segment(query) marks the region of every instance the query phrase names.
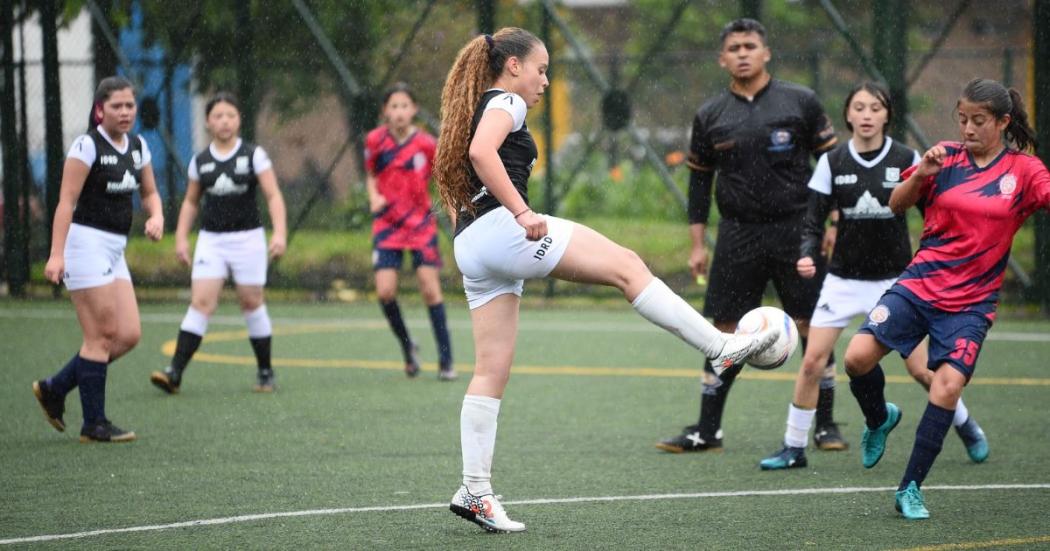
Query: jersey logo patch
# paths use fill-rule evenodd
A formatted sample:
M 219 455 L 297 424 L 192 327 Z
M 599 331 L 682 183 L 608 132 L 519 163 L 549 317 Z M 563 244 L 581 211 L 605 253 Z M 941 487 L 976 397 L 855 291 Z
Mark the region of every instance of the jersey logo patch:
M 200 166 L 200 173 L 203 174 L 210 173 L 214 171 L 217 165 L 213 162 L 209 162 Z
M 877 305 L 869 314 L 869 323 L 872 325 L 877 325 L 886 321 L 890 316 L 890 312 L 887 306 L 883 305 Z
M 99 158 L 99 163 L 102 165 L 116 165 L 118 161 L 116 155 L 101 155 Z
M 208 188 L 207 192 L 213 195 L 222 196 L 237 194 L 244 194 L 247 190 L 248 186 L 244 184 L 237 184 L 228 176 L 224 173 L 221 173 L 214 185 Z
M 125 193 L 132 192 L 138 189 L 139 185 L 136 179 L 129 171 L 125 171 L 123 178 L 120 182 L 108 182 L 106 190 L 107 193 Z
M 885 183 L 894 183 L 900 180 L 900 167 L 887 167 L 885 171 Z
M 889 207 L 881 205 L 878 200 L 868 191 L 865 192 L 858 200 L 854 207 L 849 207 L 841 209 L 845 218 L 853 220 L 862 219 L 886 219 L 893 218 L 895 215 Z
M 858 183 L 858 178 L 856 174 L 844 174 L 835 176 L 834 181 L 834 185 L 849 185 Z
M 240 156 L 236 158 L 235 170 L 234 168 L 235 174 L 247 174 L 249 171 L 249 160 L 247 156 Z
M 778 152 L 789 151 L 794 148 L 792 141 L 792 135 L 790 131 L 786 129 L 775 129 L 770 135 L 771 144 L 768 148 L 769 151 Z
M 1007 197 L 1012 196 L 1012 195 L 1016 189 L 1017 184 L 1016 177 L 1012 174 L 1008 173 L 1001 178 L 999 184 L 999 189 L 1002 196 Z

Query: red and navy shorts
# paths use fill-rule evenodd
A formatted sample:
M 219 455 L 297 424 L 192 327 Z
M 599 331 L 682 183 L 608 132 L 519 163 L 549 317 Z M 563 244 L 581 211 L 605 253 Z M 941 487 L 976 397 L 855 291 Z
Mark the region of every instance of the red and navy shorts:
M 412 267 L 415 271 L 421 266 L 428 266 L 440 269 L 443 265 L 438 246 L 437 235 L 421 249 L 394 249 L 377 247 L 373 249 L 373 270 L 388 269 L 400 270 L 403 264 L 404 252 L 410 252 L 412 256 Z
M 924 338 L 929 335 L 928 369 L 935 370 L 946 363 L 961 373 L 969 380 L 973 375 L 978 357 L 992 321 L 983 313 L 974 311 L 949 312 L 938 309 L 917 297 L 900 285 L 894 285 L 884 294 L 857 332 L 872 335 L 882 344 L 898 352 L 907 358 Z

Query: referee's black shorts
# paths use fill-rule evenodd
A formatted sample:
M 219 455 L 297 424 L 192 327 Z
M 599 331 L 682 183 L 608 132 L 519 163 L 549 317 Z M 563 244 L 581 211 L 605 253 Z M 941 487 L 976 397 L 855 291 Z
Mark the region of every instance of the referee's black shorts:
M 711 267 L 703 314 L 719 322 L 736 322 L 749 311 L 760 306 L 767 283 L 772 280 L 785 312 L 796 319 L 810 319 L 820 294 L 825 268 L 819 260 L 817 277 L 806 279 L 798 275 L 796 265 L 799 255 L 802 224 L 802 215 L 775 222 L 750 223 L 721 219 Z

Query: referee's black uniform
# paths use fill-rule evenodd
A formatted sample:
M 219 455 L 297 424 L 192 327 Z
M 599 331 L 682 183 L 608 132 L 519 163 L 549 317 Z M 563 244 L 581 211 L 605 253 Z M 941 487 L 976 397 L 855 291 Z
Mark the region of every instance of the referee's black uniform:
M 770 78 L 769 83 L 750 100 L 727 90 L 703 104 L 694 118 L 688 166 L 699 173 L 717 172 L 715 198 L 722 217 L 711 267 L 703 314 L 719 322 L 735 322 L 750 310 L 761 305 L 761 297 L 768 281 L 772 280 L 786 312 L 794 318 L 809 319 L 819 295 L 821 278 L 802 278 L 796 271 L 802 226 L 808 199 L 807 184 L 811 174 L 810 159 L 834 146 L 836 139 L 832 124 L 812 89 Z M 706 224 L 710 210 L 712 177 L 692 178 L 689 197 L 689 224 Z

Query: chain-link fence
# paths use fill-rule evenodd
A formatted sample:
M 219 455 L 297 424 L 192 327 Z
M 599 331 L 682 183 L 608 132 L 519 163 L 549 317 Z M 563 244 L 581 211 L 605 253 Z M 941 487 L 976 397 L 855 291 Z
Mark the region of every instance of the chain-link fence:
M 601 107 L 604 93 L 588 74 L 588 62 L 615 88 L 629 92 L 632 122 L 665 163 L 680 190 L 685 188 L 686 172 L 681 164 L 693 115 L 700 104 L 725 88 L 729 78 L 717 64 L 717 29 L 729 18 L 712 17 L 695 26 L 709 5 L 724 10 L 737 2 L 696 2 L 685 10 L 682 23 L 664 36 L 650 36 L 666 22 L 665 10 L 645 10 L 651 1 L 610 8 L 558 9 L 589 54 L 585 62 L 556 29 L 550 42 L 553 82 L 547 101 L 553 102 L 554 182 L 552 202 L 557 213 L 573 217 L 602 216 L 641 218 L 672 224 L 684 221 L 681 205 L 646 161 L 646 152 L 627 133 L 609 131 L 603 124 Z M 323 85 L 293 101 L 264 94 L 255 123 L 256 139 L 271 155 L 288 204 L 289 224 L 300 231 L 350 233 L 367 243 L 369 223 L 357 133 L 379 122 L 373 87 L 363 109 L 350 100 L 335 62 L 322 77 Z M 964 10 L 947 33 L 940 13 L 916 8 L 908 41 L 910 70 L 925 63 L 923 72 L 914 72 L 908 98 L 910 112 L 929 140 L 955 139 L 957 131 L 951 114 L 961 86 L 973 76 L 991 77 L 1018 88 L 1027 98 L 1030 88 L 1029 52 L 1026 46 L 1028 2 L 1005 2 L 995 14 L 976 4 Z M 131 65 L 117 70 L 139 80 L 139 127 L 153 151 L 154 169 L 171 230 L 185 186 L 185 162 L 208 143 L 202 107 L 209 91 L 201 90 L 192 62 L 174 61 L 167 49 L 149 42 L 134 17 L 112 31 Z M 443 78 L 459 47 L 476 33 L 471 3 L 418 2 L 391 18 L 399 24 L 383 28 L 372 55 L 378 62 L 371 75 L 354 74 L 361 82 L 403 80 L 415 88 L 421 109 L 437 117 Z M 815 2 L 768 2 L 772 75 L 816 89 L 844 139 L 841 104 L 848 89 L 869 76 Z M 48 222 L 44 205 L 49 176 L 46 172 L 44 117 L 46 109 L 39 25 L 34 15 L 14 28 L 14 68 L 19 142 L 29 178 L 31 259 L 39 264 L 46 256 Z M 58 32 L 63 148 L 85 130 L 94 84 L 101 76 L 95 53 L 102 37 L 91 29 L 91 15 L 86 8 Z M 500 3 L 499 24 L 519 24 L 538 32 L 539 4 Z M 872 23 L 869 7 L 850 3 L 851 11 L 844 12 L 862 42 Z M 333 266 L 316 281 L 360 270 L 368 278 L 367 259 L 339 269 L 344 257 L 318 263 Z M 543 105 L 530 112 L 530 129 L 543 140 Z M 535 199 L 545 204 L 547 192 L 537 181 Z M 319 42 L 301 56 L 324 56 Z M 311 32 L 303 21 L 290 19 L 286 24 Z M 1034 259 L 1021 255 L 1021 265 L 1030 270 Z M 1027 229 L 1018 240 L 1022 245 L 1032 237 Z M 541 158 L 536 175 L 541 178 L 546 165 Z M 610 27 L 624 29 L 616 37 L 607 32 Z M 684 268 L 684 257 L 667 265 Z M 274 88 L 265 82 L 257 83 L 260 91 Z M 303 281 L 297 272 L 289 284 Z M 638 26 L 648 16 L 654 24 Z

